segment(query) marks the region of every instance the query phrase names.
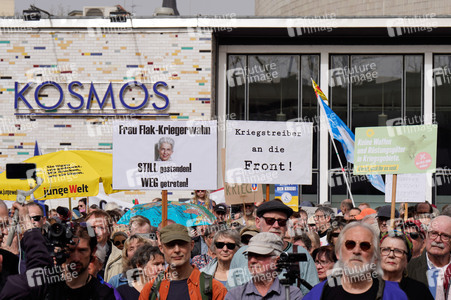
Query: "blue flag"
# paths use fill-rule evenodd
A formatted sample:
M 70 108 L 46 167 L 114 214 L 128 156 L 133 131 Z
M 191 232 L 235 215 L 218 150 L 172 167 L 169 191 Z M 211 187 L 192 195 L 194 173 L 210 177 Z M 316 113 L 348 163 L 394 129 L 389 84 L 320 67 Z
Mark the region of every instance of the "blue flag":
M 325 102 L 327 99 L 323 92 L 319 88 L 313 80 L 312 81 L 314 90 L 317 96 L 318 101 L 324 110 L 329 123 L 330 133 L 334 139 L 338 140 L 341 144 L 345 155 L 348 162 L 354 163 L 354 150 L 355 136 L 349 128 L 332 110 Z M 367 178 L 374 187 L 384 193 L 385 193 L 385 185 L 381 176 L 379 175 L 367 175 Z

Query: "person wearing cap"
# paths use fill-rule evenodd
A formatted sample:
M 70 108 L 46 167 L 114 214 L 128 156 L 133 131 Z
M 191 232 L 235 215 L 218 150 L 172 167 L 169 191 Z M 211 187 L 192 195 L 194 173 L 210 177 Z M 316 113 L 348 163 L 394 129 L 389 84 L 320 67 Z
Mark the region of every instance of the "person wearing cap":
M 242 300 L 267 299 L 287 299 L 286 288 L 280 282 L 278 278 L 277 266 L 277 261 L 283 251 L 283 245 L 284 243 L 280 237 L 274 234 L 267 232 L 263 232 L 254 236 L 250 241 L 246 251 L 244 253 L 248 258 L 248 268 L 252 276 L 252 280 L 243 285 L 230 290 L 226 295 L 225 300 L 233 300 L 238 299 Z M 302 299 L 303 295 L 300 289 L 294 286 L 289 286 L 289 299 Z
M 409 299 L 427 299 L 432 300 L 433 298 L 427 286 L 422 283 L 407 276 L 406 272 L 407 264 L 410 260 L 412 256 L 412 241 L 409 236 L 401 231 L 395 230 L 390 230 L 382 236 L 380 245 L 381 259 L 381 266 L 384 272 L 383 279 L 389 281 L 398 282 L 401 289 L 405 292 Z
M 194 246 L 194 243 L 188 233 L 188 229 L 184 226 L 179 224 L 170 224 L 160 230 L 160 243 L 159 247 L 164 256 L 165 260 L 168 265 L 159 287 L 157 299 L 163 300 L 168 299 L 202 299 L 202 294 L 200 284 L 200 280 L 201 272 L 194 266 L 190 264 L 191 252 Z M 212 299 L 216 300 L 223 299 L 227 292 L 226 288 L 218 281 L 212 278 Z M 149 300 L 151 292 L 155 279 L 145 285 L 139 297 L 140 300 Z
M 267 232 L 274 233 L 282 239 L 284 237 L 287 230 L 287 224 L 289 217 L 293 214 L 293 210 L 282 202 L 278 200 L 271 200 L 260 205 L 257 210 L 256 227 L 262 232 Z M 228 283 L 230 287 L 242 285 L 251 279 L 248 267 L 247 268 L 248 262 L 244 254 L 247 249 L 247 246 L 243 246 L 237 251 L 232 260 L 228 278 L 229 278 Z M 290 242 L 284 241 L 282 251 L 289 253 L 305 253 L 307 257 L 307 261 L 303 261 L 299 263 L 300 269 L 300 278 L 302 279 L 312 286 L 313 286 L 319 282 L 315 264 L 307 250 L 302 247 L 294 246 Z M 304 295 L 310 290 L 303 285 L 300 285 L 301 290 Z M 280 277 L 283 278 L 284 274 L 280 274 Z
M 391 205 L 388 205 L 380 207 L 377 213 L 377 219 L 379 228 L 381 235 L 384 233 L 389 232 L 387 231 L 391 228 L 388 227 L 391 226 L 390 220 L 391 216 Z M 399 214 L 398 210 L 395 210 L 395 218 L 399 218 Z
M 249 242 L 251 238 L 259 233 L 261 231 L 254 225 L 248 225 L 241 229 L 240 234 L 241 239 L 241 243 L 244 245 L 248 245 Z
M 221 203 L 214 206 L 213 212 L 214 210 L 214 215 L 215 215 L 217 219 L 217 223 L 220 223 L 227 222 L 228 218 L 228 206 L 225 204 Z
M 449 279 L 447 285 L 445 279 L 450 273 L 451 257 L 450 253 L 451 249 L 451 217 L 445 216 L 439 216 L 431 220 L 426 236 L 426 247 L 422 254 L 408 263 L 407 269 L 409 277 L 428 285 L 431 292 L 435 299 L 445 299 L 449 292 Z

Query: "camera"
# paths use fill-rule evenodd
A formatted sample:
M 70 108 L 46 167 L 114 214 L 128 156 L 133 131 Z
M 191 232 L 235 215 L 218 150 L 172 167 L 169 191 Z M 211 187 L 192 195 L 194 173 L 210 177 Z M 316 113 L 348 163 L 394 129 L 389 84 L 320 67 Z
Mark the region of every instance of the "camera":
M 58 265 L 64 263 L 69 256 L 66 250 L 67 245 L 73 245 L 76 243 L 73 241 L 74 235 L 74 224 L 70 222 L 66 223 L 55 223 L 50 226 L 46 234 L 47 245 L 51 254 L 55 259 Z
M 299 262 L 303 261 L 307 261 L 307 255 L 304 253 L 292 253 L 282 252 L 277 262 L 277 272 L 287 271 L 283 275 L 284 278 L 280 280 L 280 283 L 284 285 L 292 285 L 296 282 L 296 278 L 303 285 L 309 289 L 313 287 L 304 280 L 300 278 Z

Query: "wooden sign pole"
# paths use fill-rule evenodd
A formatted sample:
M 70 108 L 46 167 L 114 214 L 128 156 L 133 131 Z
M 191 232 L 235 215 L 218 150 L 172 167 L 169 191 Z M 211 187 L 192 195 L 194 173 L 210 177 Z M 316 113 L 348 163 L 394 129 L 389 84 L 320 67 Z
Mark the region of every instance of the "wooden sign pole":
M 167 194 L 167 190 L 162 190 L 162 225 L 163 229 L 167 224 L 168 204 Z
M 404 209 L 404 220 L 407 221 L 408 217 L 408 204 L 406 201 Z
M 266 200 L 265 200 L 266 202 L 271 200 L 269 198 L 270 196 L 270 185 L 268 184 L 266 184 Z
M 392 229 L 394 229 L 395 224 L 394 220 L 395 218 L 396 200 L 396 190 L 397 178 L 397 174 L 393 174 L 392 187 L 392 192 L 391 211 L 391 217 L 390 219 L 392 224 L 391 225 Z

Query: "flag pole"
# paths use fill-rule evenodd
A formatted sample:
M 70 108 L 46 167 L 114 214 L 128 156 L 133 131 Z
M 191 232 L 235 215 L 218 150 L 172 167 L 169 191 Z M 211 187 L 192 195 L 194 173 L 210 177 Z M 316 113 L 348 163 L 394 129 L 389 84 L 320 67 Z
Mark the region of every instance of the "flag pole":
M 343 165 L 336 146 L 332 131 L 330 127 L 329 121 L 327 120 L 327 115 L 322 104 L 319 100 L 319 96 L 315 88 L 316 83 L 311 78 L 312 82 L 312 86 L 314 90 L 317 97 L 318 104 L 319 104 L 323 113 L 323 114 L 326 118 L 321 118 L 322 120 L 326 122 L 330 139 L 332 143 L 340 165 L 342 173 L 343 174 L 346 186 L 349 192 L 350 198 L 352 202 L 353 206 L 355 206 L 355 202 L 354 202 L 352 194 Z

